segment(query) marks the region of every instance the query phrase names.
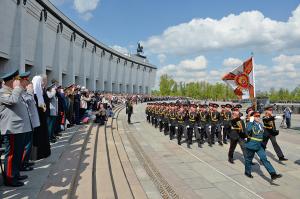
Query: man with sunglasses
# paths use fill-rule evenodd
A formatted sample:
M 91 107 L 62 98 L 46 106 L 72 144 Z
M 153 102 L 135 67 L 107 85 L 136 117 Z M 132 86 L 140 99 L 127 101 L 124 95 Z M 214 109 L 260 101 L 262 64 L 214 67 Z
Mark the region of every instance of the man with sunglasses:
M 272 180 L 282 177 L 282 175 L 281 174 L 277 174 L 275 170 L 271 164 L 267 159 L 267 157 L 264 148 L 262 147 L 262 143 L 264 135 L 264 131 L 263 124 L 260 118 L 260 113 L 256 111 L 253 111 L 251 115 L 249 122 L 246 129 L 247 139 L 247 141 L 245 145 L 245 175 L 250 178 L 254 178 L 251 174 L 252 161 L 256 152 L 257 156 L 258 155 L 262 163 L 267 170 L 270 175 Z

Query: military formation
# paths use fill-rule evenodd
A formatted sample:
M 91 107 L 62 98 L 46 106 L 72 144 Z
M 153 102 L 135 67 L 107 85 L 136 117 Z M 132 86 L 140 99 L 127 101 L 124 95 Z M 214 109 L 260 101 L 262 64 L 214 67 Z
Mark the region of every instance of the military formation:
M 277 174 L 275 170 L 267 158 L 265 151 L 268 141 L 270 139 L 280 161 L 284 161 L 288 160 L 284 156 L 275 138 L 279 132 L 276 128 L 275 122 L 276 116 L 272 114 L 273 106 L 266 106 L 264 115 L 262 118 L 259 112 L 255 111 L 254 107 L 248 107 L 244 117 L 241 111 L 242 104 L 224 104 L 220 105 L 215 103 L 204 104 L 163 102 L 148 103 L 145 111 L 147 121 L 165 135 L 169 135 L 169 140 L 177 139 L 178 146 L 183 143 L 182 138 L 185 133 L 187 147 L 190 148 L 193 143 L 196 143 L 199 148 L 202 148 L 206 142 L 210 148 L 216 143 L 220 146 L 229 143 L 228 162 L 234 165 L 234 152 L 238 143 L 240 145 L 245 161 L 245 175 L 250 178 L 254 178 L 251 174 L 251 167 L 254 163 L 252 161 L 256 153 L 259 156 L 262 163 L 266 168 L 270 175 L 272 180 L 282 177 L 281 174 Z

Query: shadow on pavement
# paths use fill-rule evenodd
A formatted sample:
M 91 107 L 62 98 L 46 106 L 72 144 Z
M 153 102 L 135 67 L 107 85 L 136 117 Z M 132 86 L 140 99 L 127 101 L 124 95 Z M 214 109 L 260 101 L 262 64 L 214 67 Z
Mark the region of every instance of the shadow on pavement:
M 294 164 L 300 165 L 300 159 L 293 162 L 296 163 Z

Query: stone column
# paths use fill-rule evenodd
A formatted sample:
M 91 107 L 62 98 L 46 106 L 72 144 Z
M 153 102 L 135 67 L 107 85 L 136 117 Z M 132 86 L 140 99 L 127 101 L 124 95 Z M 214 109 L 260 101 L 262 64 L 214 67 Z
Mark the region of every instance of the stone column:
M 71 36 L 69 47 L 68 61 L 67 64 L 68 62 L 67 69 L 68 73 L 66 74 L 67 76 L 67 86 L 71 84 L 75 84 L 75 74 L 74 57 L 74 52 L 76 36 L 75 32 L 73 32 Z
M 96 46 L 94 46 L 92 52 L 91 60 L 90 69 L 90 75 L 89 73 L 90 81 L 90 85 L 88 85 L 92 87 L 90 88 L 88 89 L 96 90 L 96 76 L 97 74 L 95 68 L 96 70 L 95 64 L 95 60 L 97 56 L 96 53 Z
M 86 77 L 85 62 L 85 58 L 87 41 L 85 39 L 82 44 L 81 56 L 80 57 L 79 74 L 79 84 L 82 86 L 86 87 Z
M 99 74 L 100 88 L 97 88 L 101 91 L 104 91 L 104 67 L 105 67 L 104 65 L 105 61 L 104 63 L 105 54 L 104 50 L 102 50 L 100 56 L 99 70 Z
M 63 24 L 60 22 L 57 27 L 57 33 L 55 45 L 54 59 L 52 63 L 52 69 L 53 77 L 58 81 L 61 86 L 62 82 L 62 72 L 61 55 L 61 51 L 63 28 Z
M 34 66 L 31 71 L 32 75 L 32 76 L 40 74 L 46 74 L 45 51 L 45 42 L 46 44 L 45 38 L 47 19 L 47 11 L 44 9 L 43 9 L 40 14 L 40 21 L 38 27 L 37 40 L 35 50 L 35 59 L 34 57 L 35 62 Z
M 13 29 L 13 33 L 11 41 L 9 59 L 7 67 L 5 67 L 3 72 L 10 72 L 14 70 L 12 69 L 19 69 L 20 72 L 24 72 L 25 70 L 24 41 L 24 34 L 25 28 L 24 21 L 26 17 L 26 1 L 20 1 L 17 5 L 16 14 Z M 2 27 L 0 28 L 4 28 L 6 27 Z

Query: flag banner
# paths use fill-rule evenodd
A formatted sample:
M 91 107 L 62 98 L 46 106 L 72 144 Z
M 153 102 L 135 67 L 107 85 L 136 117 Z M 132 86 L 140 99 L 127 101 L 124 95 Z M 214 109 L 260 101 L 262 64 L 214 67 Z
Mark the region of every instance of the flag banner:
M 238 97 L 240 99 L 252 99 L 255 97 L 254 84 L 254 78 L 253 63 L 253 59 L 251 56 L 251 58 L 245 61 L 242 65 L 237 67 L 227 74 L 224 75 L 222 79 L 225 82 L 231 87 L 233 88 L 234 92 Z

